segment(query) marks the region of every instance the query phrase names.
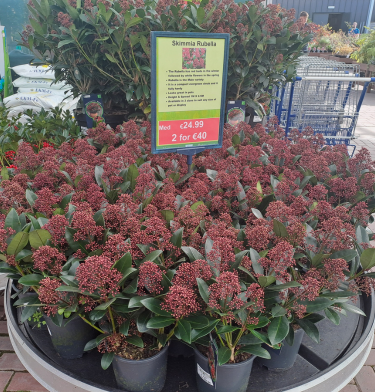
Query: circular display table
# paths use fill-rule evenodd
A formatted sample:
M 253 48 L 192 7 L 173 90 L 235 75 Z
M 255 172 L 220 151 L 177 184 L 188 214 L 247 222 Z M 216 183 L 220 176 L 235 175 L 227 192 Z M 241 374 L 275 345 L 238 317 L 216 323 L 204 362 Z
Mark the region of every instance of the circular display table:
M 315 343 L 305 335 L 296 363 L 291 369 L 281 372 L 270 371 L 258 365 L 256 359 L 251 373 L 248 391 L 255 392 L 339 392 L 358 373 L 368 356 L 371 349 L 374 335 L 375 305 L 374 296 L 362 295 L 356 304 L 366 313 L 367 317 L 352 313 L 342 316 L 340 326 L 335 326 L 328 320 L 323 320 L 317 324 L 321 339 L 320 344 Z M 13 293 L 11 284 L 9 281 L 5 293 L 5 308 L 10 339 L 17 355 L 27 370 L 45 387 L 50 391 L 63 392 L 98 392 L 105 391 L 120 392 L 116 385 L 112 366 L 104 372 L 100 366 L 101 355 L 95 350 L 85 353 L 81 359 L 66 360 L 59 357 L 54 350 L 47 329 L 32 329 L 26 324 L 20 324 L 20 310 L 12 305 L 15 300 L 10 297 Z M 169 357 L 167 379 L 163 392 L 196 392 L 194 357 L 183 357 Z

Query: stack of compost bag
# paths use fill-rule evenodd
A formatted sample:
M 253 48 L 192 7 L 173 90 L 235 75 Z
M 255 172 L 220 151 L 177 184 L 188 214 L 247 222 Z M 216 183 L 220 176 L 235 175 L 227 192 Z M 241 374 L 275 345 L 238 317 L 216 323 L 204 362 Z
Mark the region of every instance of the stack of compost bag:
M 13 81 L 13 86 L 17 88 L 17 93 L 10 96 L 4 99 L 4 104 L 9 110 L 8 117 L 13 117 L 30 109 L 34 112 L 40 112 L 42 109 L 49 110 L 56 107 L 60 107 L 64 110 L 70 110 L 73 116 L 73 110 L 76 106 L 79 99 L 73 99 L 69 91 L 72 87 L 62 82 L 55 82 L 54 72 L 47 65 L 35 66 L 28 64 L 14 66 L 12 69 L 19 77 Z M 22 116 L 21 120 L 27 121 L 27 116 Z

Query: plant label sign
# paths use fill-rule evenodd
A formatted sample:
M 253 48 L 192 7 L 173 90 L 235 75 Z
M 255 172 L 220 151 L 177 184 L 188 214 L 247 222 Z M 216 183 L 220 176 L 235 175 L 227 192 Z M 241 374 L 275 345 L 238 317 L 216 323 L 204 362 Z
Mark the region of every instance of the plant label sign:
M 204 149 L 221 147 L 225 113 L 225 99 L 229 45 L 229 34 L 189 33 L 151 32 L 152 68 L 152 153 L 176 152 L 191 155 Z
M 84 109 L 86 116 L 86 122 L 88 128 L 92 128 L 94 124 L 94 120 L 96 124 L 104 119 L 104 114 L 103 103 L 101 95 L 92 94 L 83 96 Z

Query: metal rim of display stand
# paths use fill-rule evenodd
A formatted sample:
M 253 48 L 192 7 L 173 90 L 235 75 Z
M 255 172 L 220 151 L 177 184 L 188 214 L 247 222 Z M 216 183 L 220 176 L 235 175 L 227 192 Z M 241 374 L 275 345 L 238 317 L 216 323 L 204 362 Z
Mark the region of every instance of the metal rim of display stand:
M 11 284 L 9 281 L 5 293 L 5 310 L 8 323 L 8 329 L 11 342 L 16 353 L 22 363 L 35 379 L 51 392 L 64 392 L 68 391 L 81 392 L 102 392 L 112 390 L 87 380 L 81 379 L 67 370 L 57 366 L 52 360 L 42 353 L 22 331 L 22 325 L 19 325 L 16 319 L 14 310 L 11 303 Z M 364 311 L 368 316 L 364 320 L 361 334 L 357 342 L 344 354 L 336 361 L 325 370 L 319 372 L 301 383 L 292 385 L 281 390 L 288 392 L 337 392 L 347 385 L 359 371 L 365 362 L 370 352 L 373 343 L 375 322 L 375 304 L 374 295 L 363 298 Z

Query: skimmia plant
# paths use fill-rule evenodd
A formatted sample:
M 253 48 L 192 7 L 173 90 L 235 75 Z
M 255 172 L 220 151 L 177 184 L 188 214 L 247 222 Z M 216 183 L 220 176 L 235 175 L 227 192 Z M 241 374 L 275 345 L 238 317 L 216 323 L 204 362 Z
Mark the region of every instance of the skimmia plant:
M 367 226 L 375 209 L 374 187 L 375 170 L 368 151 L 363 149 L 350 159 L 344 146 L 324 146 L 324 139 L 307 128 L 303 133 L 294 131 L 287 140 L 275 121 L 271 120 L 265 128 L 259 125 L 253 128 L 244 123 L 225 126 L 223 148 L 216 150 L 207 150 L 194 157 L 194 169 L 190 174 L 184 156 L 176 154 L 151 155 L 151 125 L 147 121 L 139 125 L 132 121 L 122 124 L 114 130 L 102 123 L 89 130 L 87 137 L 54 148 L 47 146 L 39 151 L 26 142 L 20 143 L 14 158 L 15 167 L 2 172 L 0 196 L 0 247 L 1 269 L 23 286 L 23 291 L 33 290 L 39 295 L 33 300 L 16 299 L 16 305 L 25 306 L 21 320 L 26 321 L 39 307 L 60 326 L 64 318 L 81 317 L 101 334 L 86 346 L 87 350 L 98 348 L 103 354 L 102 366 L 107 369 L 115 354 L 134 359 L 152 356 L 172 339 L 178 339 L 192 346 L 205 347 L 213 338 L 219 346 L 219 364 L 240 361 L 247 355 L 268 356 L 263 344 L 278 348 L 285 340 L 291 345 L 296 329 L 301 328 L 315 341 L 319 341 L 318 322 L 326 317 L 337 325 L 347 312 L 364 313 L 352 303 L 358 294 L 370 294 L 374 285 L 375 252 L 369 243 L 372 236 Z
M 22 33 L 22 43 L 42 60 L 50 64 L 56 72 L 57 80 L 63 80 L 72 85 L 74 94 L 102 94 L 106 110 L 129 103 L 138 107 L 146 114 L 150 113 L 151 65 L 150 42 L 150 31 L 164 31 L 212 33 L 229 33 L 231 37 L 228 70 L 227 99 L 242 100 L 261 113 L 260 103 L 269 101 L 269 87 L 293 77 L 297 61 L 303 47 L 312 37 L 310 28 L 299 21 L 294 22 L 295 10 L 286 10 L 275 4 L 264 5 L 264 1 L 237 3 L 232 0 L 203 0 L 199 2 L 168 0 L 84 0 L 31 0 L 28 5 L 30 12 L 30 23 Z M 183 68 L 204 68 L 207 53 L 195 49 L 195 54 L 184 49 Z

